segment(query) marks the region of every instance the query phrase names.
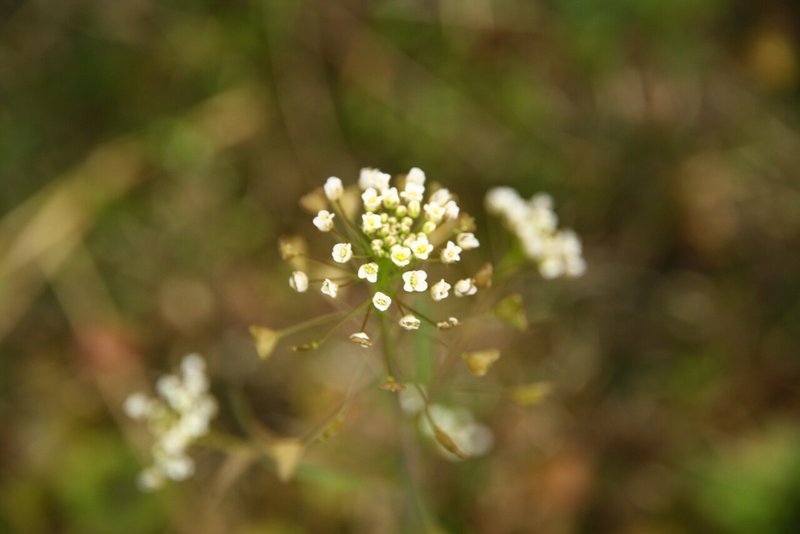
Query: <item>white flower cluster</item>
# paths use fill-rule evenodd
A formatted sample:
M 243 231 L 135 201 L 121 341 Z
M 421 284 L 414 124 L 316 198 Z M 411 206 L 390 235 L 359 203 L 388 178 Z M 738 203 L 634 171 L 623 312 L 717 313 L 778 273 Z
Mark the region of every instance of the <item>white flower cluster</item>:
M 488 191 L 486 198 L 486 206 L 489 213 L 500 216 L 512 232 L 519 238 L 524 252 L 529 259 L 537 264 L 542 276 L 549 279 L 565 276 L 574 277 L 581 276 L 586 271 L 586 264 L 582 254 L 581 241 L 572 230 L 558 230 L 558 218 L 553 208 L 552 198 L 546 194 L 538 194 L 526 201 L 511 187 L 499 187 Z
M 155 385 L 159 397 L 149 397 L 143 393 L 134 393 L 127 398 L 124 405 L 125 413 L 134 420 L 146 422 L 154 440 L 151 450 L 154 463 L 139 474 L 139 485 L 144 490 L 158 489 L 167 479 L 178 481 L 192 477 L 195 469 L 194 462 L 186 453 L 187 448 L 197 439 L 208 432 L 210 421 L 217 412 L 217 403 L 208 390 L 209 386 L 203 359 L 199 355 L 191 354 L 184 358 L 180 367 L 180 373 L 162 376 Z
M 359 217 L 354 221 L 347 220 L 341 201 L 348 192 L 340 178 L 329 177 L 322 188 L 329 206 L 316 214 L 312 222 L 319 231 L 335 235 L 338 242 L 332 246 L 331 258 L 340 270 L 351 270 L 350 281 L 364 281 L 376 287 L 372 292 L 372 304 L 377 311 L 386 312 L 391 308 L 401 290 L 406 293 L 415 294 L 428 292 L 434 301 L 441 301 L 449 297 L 452 289 L 456 298 L 475 296 L 478 289 L 474 278 L 465 278 L 448 283 L 445 279 L 430 281 L 428 272 L 421 268 L 430 263 L 453 264 L 460 262 L 462 253 L 479 247 L 480 243 L 470 228 L 460 225 L 461 209 L 448 189 L 438 188 L 431 192 L 426 190 L 426 174 L 418 168 L 413 168 L 393 186 L 391 176 L 376 169 L 366 168 L 360 171 L 358 184 L 362 207 Z M 405 330 L 419 329 L 420 321 L 414 314 L 406 312 L 401 302 L 397 302 L 401 315 L 398 323 Z M 290 287 L 301 293 L 307 291 L 310 280 L 303 271 L 294 271 L 289 279 Z M 340 287 L 336 280 L 325 278 L 320 291 L 330 298 L 336 298 Z M 371 343 L 366 333 L 360 332 L 350 338 L 358 344 L 365 347 Z M 457 320 L 449 319 L 441 324 L 450 329 L 457 324 Z
M 490 428 L 476 421 L 472 413 L 465 408 L 453 408 L 440 404 L 431 404 L 426 411 L 439 429 L 448 435 L 463 452 L 472 457 L 485 455 L 490 451 L 494 443 L 494 438 Z M 458 461 L 459 457 L 449 451 L 440 444 L 436 438 L 434 430 L 428 418 L 423 415 L 425 408 L 425 402 L 417 387 L 409 384 L 399 395 L 400 404 L 404 412 L 413 416 L 419 416 L 419 430 L 437 444 L 437 450 L 446 458 L 453 461 Z

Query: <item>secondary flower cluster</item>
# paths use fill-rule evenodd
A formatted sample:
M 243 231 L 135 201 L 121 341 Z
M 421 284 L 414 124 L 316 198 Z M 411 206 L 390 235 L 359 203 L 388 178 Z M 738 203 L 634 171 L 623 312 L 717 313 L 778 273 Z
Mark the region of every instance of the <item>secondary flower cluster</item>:
M 410 384 L 404 390 L 399 393 L 400 406 L 407 415 L 417 417 L 421 433 L 436 443 L 438 451 L 446 458 L 453 461 L 457 461 L 469 457 L 475 457 L 487 454 L 494 444 L 494 438 L 490 428 L 476 421 L 473 414 L 467 409 L 462 407 L 452 407 L 441 404 L 431 404 L 427 406 L 422 394 L 424 387 Z M 447 437 L 443 438 L 441 432 L 445 433 Z
M 158 488 L 168 479 L 178 481 L 191 477 L 195 469 L 193 460 L 186 454 L 186 450 L 194 441 L 208 432 L 210 421 L 217 412 L 217 403 L 208 391 L 209 385 L 203 360 L 199 355 L 191 354 L 184 358 L 180 367 L 180 374 L 165 375 L 158 380 L 156 386 L 158 397 L 150 397 L 143 393 L 134 393 L 127 398 L 124 405 L 125 413 L 134 420 L 146 422 L 155 440 L 151 448 L 153 463 L 139 474 L 139 485 L 143 490 L 152 490 Z
M 586 271 L 586 264 L 583 258 L 581 241 L 572 230 L 558 230 L 558 218 L 553 208 L 552 198 L 546 194 L 538 194 L 526 201 L 511 187 L 499 187 L 488 191 L 486 198 L 486 206 L 489 213 L 502 217 L 505 223 L 520 241 L 525 255 L 537 265 L 542 276 L 549 279 L 565 276 L 574 277 L 580 276 Z
M 426 174 L 418 168 L 413 168 L 393 186 L 391 176 L 376 169 L 362 169 L 358 181 L 361 207 L 354 220 L 347 216 L 343 201 L 350 192 L 338 177 L 328 177 L 323 189 L 328 209 L 320 209 L 312 221 L 320 232 L 332 234 L 337 241 L 331 248 L 331 266 L 343 272 L 343 276 L 313 280 L 303 271 L 292 272 L 289 285 L 298 292 L 305 293 L 313 282 L 320 283 L 320 292 L 331 298 L 337 298 L 340 289 L 355 282 L 369 284 L 371 294 L 371 307 L 380 312 L 387 312 L 395 305 L 400 313 L 398 324 L 406 330 L 417 330 L 424 319 L 441 329 L 453 328 L 459 321 L 452 317 L 442 320 L 429 320 L 402 302 L 403 295 L 427 293 L 435 303 L 447 299 L 452 294 L 458 298 L 473 296 L 479 291 L 475 278 L 469 277 L 448 282 L 444 277 L 435 282 L 429 278 L 429 267 L 435 264 L 449 265 L 460 262 L 462 252 L 480 247 L 470 218 L 463 215 L 454 196 L 445 188 L 426 189 Z M 370 346 L 371 339 L 362 326 L 362 331 L 352 334 L 351 341 L 364 347 Z M 288 260 L 293 255 L 284 253 Z

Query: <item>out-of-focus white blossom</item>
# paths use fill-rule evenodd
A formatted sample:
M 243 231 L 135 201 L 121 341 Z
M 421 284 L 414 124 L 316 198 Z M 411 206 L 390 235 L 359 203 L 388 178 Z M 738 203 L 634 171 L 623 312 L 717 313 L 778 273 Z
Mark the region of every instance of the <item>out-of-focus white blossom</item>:
M 470 278 L 457 281 L 454 286 L 454 293 L 456 297 L 463 297 L 475 295 L 477 292 L 477 287 L 474 279 Z
M 401 197 L 410 203 L 414 202 L 419 203 L 424 199 L 425 188 L 424 185 L 419 184 L 410 182 L 407 182 L 404 190 L 400 194 Z M 418 211 L 419 207 L 415 210 Z
M 409 172 L 406 177 L 406 182 L 409 183 L 424 186 L 426 181 L 426 174 L 420 169 L 414 166 Z
M 442 207 L 444 207 L 453 199 L 452 195 L 448 189 L 443 188 L 435 191 L 430 197 L 430 202 L 437 204 Z
M 371 187 L 377 190 L 382 190 L 388 187 L 391 177 L 389 174 L 384 173 L 377 169 L 371 168 L 365 168 L 360 170 L 359 183 L 360 189 L 365 190 Z
M 307 292 L 309 283 L 308 276 L 304 272 L 300 271 L 294 271 L 291 276 L 289 280 L 290 287 L 296 291 L 300 293 Z
M 399 393 L 398 399 L 402 410 L 404 413 L 410 416 L 414 416 L 420 414 L 425 407 L 425 399 L 422 393 L 426 393 L 426 388 L 422 385 L 411 383 L 407 383 L 405 389 Z
M 334 202 L 340 200 L 343 195 L 344 190 L 342 181 L 337 177 L 329 177 L 326 181 L 324 185 L 324 191 L 326 196 L 330 201 Z
M 493 434 L 488 427 L 475 421 L 473 414 L 465 408 L 453 408 L 439 404 L 431 404 L 426 411 L 437 427 L 451 438 L 455 444 L 470 457 L 486 455 L 491 449 L 494 443 Z M 436 438 L 433 428 L 427 416 L 419 415 L 419 424 L 421 432 L 435 443 L 439 452 L 446 458 L 457 462 L 460 458 L 441 446 Z M 414 406 L 413 396 L 405 402 Z M 407 391 L 416 388 L 407 388 Z
M 445 220 L 451 221 L 457 219 L 460 214 L 460 208 L 456 202 L 451 200 L 445 206 Z
M 389 187 L 391 188 L 384 189 L 381 194 L 383 205 L 386 209 L 396 209 L 400 202 L 400 197 L 398 191 L 396 187 Z
M 431 222 L 435 223 L 439 223 L 444 217 L 445 213 L 445 207 L 435 203 L 428 203 L 423 206 L 423 211 L 424 209 L 426 219 Z
M 537 194 L 526 202 L 514 189 L 507 187 L 497 187 L 488 192 L 485 201 L 487 209 L 490 213 L 502 217 L 506 225 L 517 237 L 526 256 L 538 266 L 541 275 L 545 278 L 551 279 L 564 276 L 573 277 L 581 276 L 586 271 L 586 264 L 582 254 L 582 248 L 580 240 L 576 234 L 570 230 L 558 230 L 558 217 L 554 211 L 552 198 L 545 194 Z
M 464 250 L 469 250 L 477 248 L 481 245 L 478 240 L 473 233 L 459 233 L 456 240 L 458 245 Z
M 199 438 L 208 433 L 210 422 L 218 410 L 215 398 L 208 392 L 209 384 L 205 370 L 205 363 L 199 355 L 191 354 L 184 358 L 180 366 L 180 374 L 161 376 L 156 385 L 157 397 L 149 397 L 142 393 L 134 393 L 125 400 L 124 408 L 127 415 L 137 421 L 145 421 L 154 438 L 151 449 L 153 464 L 141 472 L 138 481 L 141 488 L 146 491 L 157 489 L 167 480 L 183 480 L 192 476 L 195 469 L 194 462 L 186 453 L 188 447 Z
M 459 320 L 455 317 L 449 317 L 447 320 L 438 322 L 437 327 L 442 330 L 448 330 L 456 327 L 460 324 Z

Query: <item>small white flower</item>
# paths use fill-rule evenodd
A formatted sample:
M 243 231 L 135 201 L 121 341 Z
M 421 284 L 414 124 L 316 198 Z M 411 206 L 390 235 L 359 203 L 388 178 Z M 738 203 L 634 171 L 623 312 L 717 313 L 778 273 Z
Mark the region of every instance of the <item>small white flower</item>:
M 365 190 L 362 194 L 362 200 L 364 207 L 367 211 L 371 212 L 375 211 L 380 208 L 382 202 L 382 198 L 374 187 L 370 187 Z
M 445 220 L 451 221 L 457 219 L 460 213 L 460 209 L 457 203 L 451 200 L 445 206 Z
M 363 191 L 371 187 L 379 191 L 388 188 L 391 177 L 389 174 L 384 173 L 377 169 L 371 168 L 365 168 L 360 170 L 359 182 L 359 186 Z
M 430 202 L 432 203 L 425 204 L 423 208 L 427 220 L 434 223 L 439 223 L 443 218 L 445 214 L 445 208 L 437 203 Z
M 435 203 L 443 207 L 450 201 L 453 199 L 452 195 L 448 189 L 442 188 L 434 192 L 430 197 L 430 202 Z
M 170 479 L 176 481 L 181 481 L 191 477 L 194 473 L 195 469 L 194 463 L 192 459 L 183 455 L 180 455 L 168 458 L 163 461 L 161 467 L 165 475 Z
M 390 257 L 393 263 L 399 267 L 403 267 L 407 266 L 410 262 L 412 257 L 412 251 L 407 247 L 398 244 L 391 246 L 390 253 Z
M 331 213 L 326 210 L 321 210 L 313 220 L 313 224 L 322 232 L 329 232 L 333 229 L 334 225 L 334 220 L 335 214 Z
M 375 308 L 381 311 L 386 311 L 391 306 L 392 300 L 389 296 L 381 292 L 376 292 L 373 297 L 372 301 Z
M 124 404 L 124 411 L 131 419 L 138 420 L 145 418 L 150 413 L 150 403 L 148 397 L 142 393 L 135 393 L 127 397 Z
M 360 266 L 358 273 L 358 279 L 364 279 L 373 284 L 377 282 L 379 267 L 377 263 L 372 262 Z
M 457 318 L 453 317 L 449 317 L 446 321 L 442 321 L 437 323 L 437 327 L 442 330 L 448 330 L 452 329 L 456 327 L 460 324 Z
M 142 491 L 149 492 L 158 489 L 163 486 L 165 477 L 161 471 L 154 467 L 148 467 L 140 472 L 137 481 L 139 487 Z
M 161 377 L 156 384 L 157 398 L 148 398 L 141 394 L 133 394 L 125 401 L 125 412 L 133 418 L 146 420 L 154 439 L 152 446 L 153 456 L 153 464 L 140 473 L 138 482 L 141 488 L 146 491 L 158 488 L 168 479 L 175 480 L 183 480 L 192 476 L 195 470 L 194 461 L 184 453 L 193 441 L 208 432 L 211 420 L 217 412 L 216 400 L 208 393 L 209 382 L 206 374 L 204 362 L 199 355 L 189 354 L 181 362 L 179 374 L 169 374 Z
M 408 314 L 399 319 L 399 325 L 403 328 L 407 330 L 418 330 L 421 324 L 420 320 L 412 314 Z
M 383 225 L 381 216 L 375 213 L 366 213 L 362 215 L 362 228 L 363 232 L 367 234 L 371 234 L 380 229 Z
M 404 191 L 399 195 L 403 198 L 409 202 L 421 202 L 424 197 L 425 189 L 424 185 L 413 183 L 407 182 Z
M 347 263 L 352 257 L 352 245 L 349 243 L 339 243 L 334 246 L 332 252 L 332 256 L 334 261 L 338 263 Z
M 418 185 L 424 185 L 426 180 L 426 174 L 420 169 L 414 166 L 408 173 L 406 177 L 406 182 Z
M 368 335 L 364 332 L 359 332 L 351 335 L 350 340 L 363 348 L 371 347 L 372 343 Z
M 325 279 L 322 285 L 321 290 L 322 293 L 332 298 L 336 298 L 338 291 L 339 287 L 336 283 L 329 279 Z
M 461 248 L 451 241 L 448 242 L 445 248 L 441 253 L 441 258 L 442 262 L 447 264 L 454 263 L 460 261 L 460 254 L 463 250 Z
M 464 250 L 468 250 L 477 248 L 481 245 L 478 240 L 473 233 L 459 233 L 456 240 L 459 246 Z
M 309 282 L 308 277 L 304 272 L 300 271 L 294 271 L 289 280 L 290 287 L 299 293 L 303 293 L 307 291 Z
M 442 279 L 431 287 L 431 295 L 433 300 L 438 302 L 445 299 L 449 296 L 449 292 L 452 286 L 443 279 Z
M 564 265 L 556 256 L 547 256 L 540 261 L 539 268 L 540 273 L 544 279 L 554 279 L 560 277 L 564 272 Z
M 417 384 L 407 383 L 407 388 L 399 393 L 399 398 L 398 398 L 402 411 L 408 415 L 415 415 L 421 412 L 427 405 L 425 397 L 427 393 L 425 386 Z
M 324 185 L 324 191 L 326 196 L 329 200 L 333 202 L 341 199 L 344 190 L 342 180 L 336 177 L 329 177 Z
M 463 297 L 475 295 L 477 292 L 477 287 L 474 279 L 470 278 L 460 280 L 455 284 L 454 288 L 454 292 L 456 297 Z
M 488 192 L 485 198 L 486 207 L 489 212 L 496 215 L 503 215 L 511 205 L 521 202 L 522 200 L 517 192 L 511 187 L 504 186 L 495 188 L 494 188 Z
M 424 271 L 419 270 L 415 271 L 410 271 L 403 273 L 402 277 L 404 281 L 404 290 L 407 292 L 423 292 L 428 289 L 427 278 L 427 273 Z
M 381 194 L 384 207 L 388 209 L 393 209 L 397 208 L 400 202 L 400 199 L 397 188 L 391 187 L 383 190 Z
M 413 254 L 417 259 L 424 260 L 428 260 L 430 254 L 434 249 L 433 245 L 429 243 L 427 236 L 424 234 L 420 234 L 416 239 L 411 241 L 409 244 Z

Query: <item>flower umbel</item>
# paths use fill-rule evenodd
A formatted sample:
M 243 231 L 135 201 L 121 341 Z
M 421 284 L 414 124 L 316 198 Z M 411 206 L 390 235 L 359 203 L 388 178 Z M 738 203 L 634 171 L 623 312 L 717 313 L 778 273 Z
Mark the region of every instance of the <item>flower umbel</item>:
M 376 169 L 362 169 L 358 181 L 358 189 L 346 186 L 339 178 L 331 177 L 324 183 L 323 190 L 327 205 L 317 211 L 312 223 L 321 231 L 334 235 L 337 241 L 332 246 L 330 260 L 311 260 L 329 265 L 339 271 L 340 278 L 325 272 L 313 281 L 303 272 L 296 270 L 289 282 L 297 292 L 305 292 L 311 284 L 321 282 L 320 292 L 331 298 L 338 298 L 342 288 L 367 284 L 369 298 L 364 309 L 392 314 L 397 313 L 396 324 L 406 330 L 418 330 L 423 321 L 441 329 L 448 329 L 458 324 L 457 319 L 446 316 L 434 320 L 414 310 L 415 299 L 426 298 L 435 303 L 447 299 L 453 286 L 458 297 L 474 295 L 479 289 L 472 278 L 463 279 L 463 273 L 448 274 L 464 253 L 480 246 L 470 217 L 462 214 L 455 197 L 449 190 L 428 185 L 425 173 L 420 168 L 414 168 L 394 181 L 391 176 Z M 352 341 L 362 346 L 370 346 L 368 310 L 361 328 L 351 337 Z M 361 207 L 356 213 L 346 211 L 344 205 L 360 197 Z M 433 287 L 429 286 L 429 276 L 435 272 L 439 281 Z M 453 278 L 449 283 L 442 275 Z
M 539 194 L 526 201 L 511 187 L 499 187 L 489 191 L 486 197 L 486 208 L 490 213 L 502 217 L 506 225 L 518 238 L 525 254 L 530 260 L 538 265 L 539 271 L 544 278 L 551 279 L 564 276 L 571 277 L 581 276 L 586 270 L 586 264 L 582 254 L 581 241 L 572 230 L 558 230 L 558 219 L 553 209 L 552 197 L 545 194 Z
M 204 361 L 199 355 L 191 354 L 184 358 L 180 366 L 180 374 L 171 374 L 160 377 L 156 385 L 158 397 L 149 397 L 143 393 L 134 393 L 127 398 L 124 405 L 125 413 L 134 420 L 146 422 L 155 439 L 151 449 L 153 464 L 140 472 L 139 485 L 144 490 L 153 490 L 158 488 L 167 480 L 181 481 L 192 476 L 195 469 L 194 462 L 186 453 L 187 448 L 196 440 L 208 432 L 210 421 L 217 412 L 217 405 L 213 396 L 209 393 Z

